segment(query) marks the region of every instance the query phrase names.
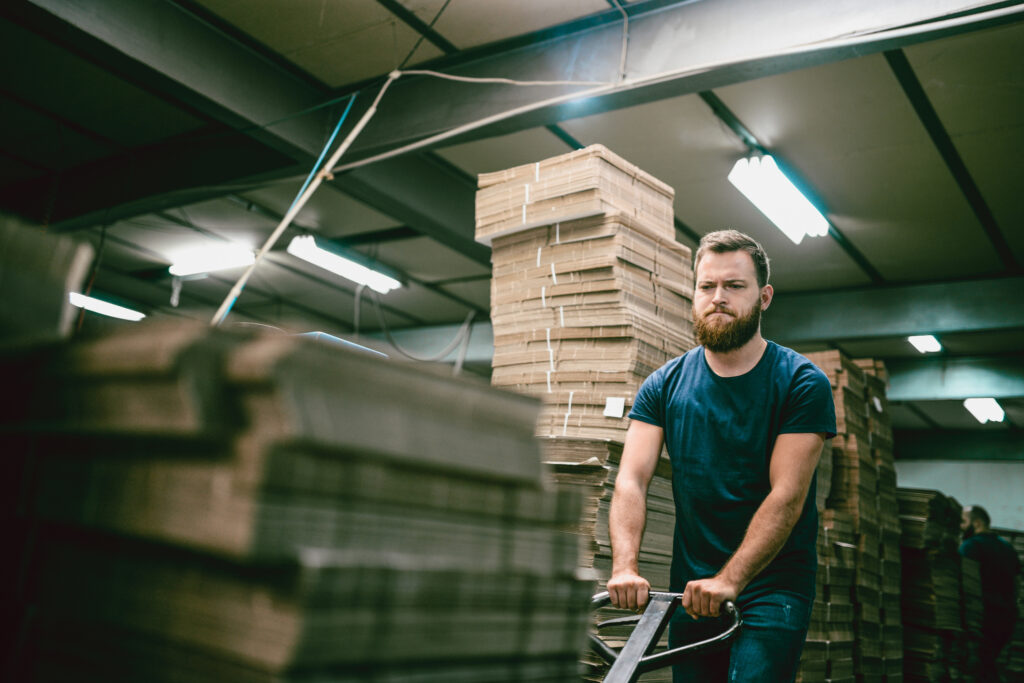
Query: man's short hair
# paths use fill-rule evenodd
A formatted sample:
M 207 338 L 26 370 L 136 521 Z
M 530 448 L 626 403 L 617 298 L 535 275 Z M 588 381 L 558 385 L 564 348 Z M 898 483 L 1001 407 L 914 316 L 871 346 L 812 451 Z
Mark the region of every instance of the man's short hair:
M 983 507 L 974 505 L 968 508 L 969 521 L 972 523 L 977 520 L 980 520 L 984 527 L 987 528 L 991 526 L 991 522 L 990 517 L 986 510 Z
M 769 260 L 762 246 L 752 238 L 747 235 L 735 230 L 720 230 L 703 235 L 694 259 L 694 272 L 705 254 L 709 252 L 720 253 L 743 251 L 750 255 L 754 263 L 759 287 L 764 287 L 768 282 L 770 273 Z

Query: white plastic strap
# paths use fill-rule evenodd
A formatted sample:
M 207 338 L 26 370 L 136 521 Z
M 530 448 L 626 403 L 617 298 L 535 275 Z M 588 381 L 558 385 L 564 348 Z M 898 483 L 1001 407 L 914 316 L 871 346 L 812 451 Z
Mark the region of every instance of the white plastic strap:
M 565 327 L 564 316 L 564 307 L 560 306 L 559 308 L 560 322 L 560 326 L 564 328 Z
M 541 291 L 542 307 L 546 307 L 546 287 L 542 287 Z
M 541 255 L 542 247 L 538 247 L 537 252 L 537 267 L 541 267 Z
M 552 261 L 550 265 L 551 267 L 551 272 L 553 284 L 557 285 L 557 276 L 555 271 L 555 267 L 553 262 Z
M 535 162 L 535 182 L 539 182 L 539 162 Z

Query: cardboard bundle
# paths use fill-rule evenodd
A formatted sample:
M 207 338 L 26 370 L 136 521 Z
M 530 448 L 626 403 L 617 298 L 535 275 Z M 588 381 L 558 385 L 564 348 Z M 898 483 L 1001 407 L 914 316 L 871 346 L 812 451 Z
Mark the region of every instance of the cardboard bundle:
M 479 176 L 476 204 L 476 240 L 486 243 L 509 232 L 597 215 L 621 212 L 658 228 L 666 239 L 674 239 L 672 188 L 631 164 L 601 145 L 592 145 L 586 148 L 545 160 Z
M 602 583 L 610 576 L 611 560 L 607 517 L 630 408 L 643 381 L 655 370 L 693 346 L 692 317 L 693 281 L 690 250 L 675 241 L 671 188 L 598 145 L 564 155 L 480 177 L 476 206 L 476 240 L 492 247 L 491 320 L 494 332 L 493 385 L 542 398 L 544 404 L 535 429 L 557 484 L 583 492 L 585 514 L 576 529 L 583 543 L 583 567 L 592 568 Z M 640 571 L 656 590 L 668 590 L 674 519 L 670 465 L 663 456 L 647 495 L 647 524 L 639 558 Z M 588 679 L 601 680 L 604 668 L 595 657 L 584 660 Z M 613 646 L 621 645 L 627 633 L 602 633 Z M 650 674 L 645 680 L 671 680 L 669 669 Z
M 542 455 L 552 471 L 552 478 L 560 487 L 582 491 L 584 498 L 584 512 L 576 532 L 580 534 L 582 543 L 581 566 L 592 570 L 602 586 L 611 573 L 611 551 L 608 527 L 608 513 L 623 446 L 617 442 L 567 438 L 541 440 Z M 662 458 L 657 467 L 647 493 L 647 522 L 638 560 L 641 575 L 648 579 L 655 590 L 668 590 L 675 516 L 671 480 L 671 467 L 666 457 Z M 583 656 L 584 680 L 601 681 L 607 669 L 602 660 L 588 650 Z M 628 628 L 602 630 L 602 638 L 612 647 L 622 647 L 631 632 Z M 671 681 L 671 669 L 663 669 L 643 676 L 643 681 Z M 598 619 L 603 620 L 624 616 L 629 613 L 609 608 L 599 610 Z M 662 639 L 662 645 L 667 644 L 667 632 Z
M 30 446 L 35 480 L 25 499 L 42 530 L 33 561 L 31 646 L 20 659 L 37 679 L 195 681 L 562 680 L 573 674 L 585 631 L 593 582 L 578 579 L 578 538 L 568 531 L 579 521 L 582 496 L 547 484 L 533 432 L 537 401 L 424 369 L 294 337 L 232 334 L 179 324 L 136 326 L 117 335 L 50 350 L 29 363 L 12 356 L 3 362 L 27 399 L 17 419 L 6 424 L 5 443 Z
M 901 576 L 898 511 L 895 464 L 892 449 L 892 430 L 886 395 L 884 363 L 873 360 L 852 360 L 838 350 L 806 354 L 830 378 L 837 414 L 837 436 L 832 443 L 832 484 L 826 503 L 826 511 L 842 511 L 851 517 L 855 535 L 855 569 L 850 598 L 854 607 L 854 670 L 858 681 L 902 681 L 902 651 L 903 653 L 900 600 Z
M 904 660 L 907 680 L 931 681 L 948 680 L 945 676 L 962 677 L 970 663 L 963 636 L 963 608 L 961 596 L 961 561 L 955 540 L 959 534 L 960 504 L 937 491 L 899 488 L 898 495 L 903 529 L 901 601 L 905 643 Z
M 856 559 L 855 533 L 852 520 L 848 514 L 832 510 L 826 510 L 819 515 L 817 588 L 807 637 L 801 657 L 797 681 L 854 681 L 854 606 L 851 599 Z
M 623 440 L 628 421 L 624 417 L 644 379 L 660 366 L 692 346 L 690 251 L 673 241 L 651 237 L 644 227 L 618 213 L 563 224 L 530 229 L 495 240 L 493 245 L 492 320 L 496 341 L 491 384 L 543 397 L 544 407 L 536 429 L 539 436 Z

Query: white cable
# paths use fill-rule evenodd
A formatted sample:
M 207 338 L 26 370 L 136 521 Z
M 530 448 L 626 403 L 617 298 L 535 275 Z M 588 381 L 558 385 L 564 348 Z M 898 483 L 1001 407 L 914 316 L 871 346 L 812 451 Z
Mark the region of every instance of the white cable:
M 217 326 L 222 322 L 240 295 L 249 278 L 266 254 L 270 250 L 319 186 L 323 180 L 331 175 L 331 170 L 376 112 L 376 107 L 391 83 L 401 75 L 399 71 L 393 71 L 383 85 L 371 105 L 360 120 L 330 158 L 316 175 L 303 194 L 294 202 L 273 232 L 256 255 L 254 261 L 242 275 L 232 288 L 213 317 L 210 325 Z
M 384 317 L 378 294 L 371 290 L 371 296 L 377 313 L 380 326 L 388 341 L 399 354 L 411 360 L 422 362 L 434 362 L 442 360 L 454 350 L 464 338 L 468 336 L 472 321 L 475 316 L 475 309 L 470 311 L 451 342 L 435 355 L 431 356 L 418 356 L 401 347 L 393 335 Z
M 619 0 L 613 0 L 611 1 L 623 16 L 623 26 L 622 45 L 619 69 L 619 81 L 625 81 L 629 30 L 629 19 L 628 15 L 621 5 Z
M 935 21 L 903 28 L 879 29 L 843 38 L 818 41 L 767 54 L 746 56 L 741 59 L 715 62 L 668 71 L 562 95 L 525 105 L 479 119 L 385 152 L 336 167 L 332 171 L 339 173 L 421 149 L 484 126 L 539 109 L 564 103 L 577 99 L 597 96 L 613 90 L 623 91 L 689 75 L 703 73 L 716 69 L 768 58 L 797 55 L 819 49 L 851 47 L 885 38 L 894 39 L 923 32 L 952 28 L 982 19 L 995 19 L 1024 12 L 1024 6 L 1012 6 L 967 16 Z
M 554 80 L 523 81 L 499 77 L 475 77 L 459 76 L 431 70 L 402 70 L 401 75 L 418 75 L 429 76 L 454 81 L 474 83 L 498 83 L 521 86 L 590 85 L 608 85 L 608 81 L 588 81 Z

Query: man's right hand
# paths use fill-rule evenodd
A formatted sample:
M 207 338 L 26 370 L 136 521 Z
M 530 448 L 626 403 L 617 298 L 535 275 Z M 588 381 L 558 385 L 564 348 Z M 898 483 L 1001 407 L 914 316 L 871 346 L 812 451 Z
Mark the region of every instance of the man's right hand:
M 634 572 L 621 572 L 612 576 L 607 583 L 607 589 L 612 605 L 621 609 L 628 609 L 634 611 L 641 611 L 646 605 L 649 597 L 650 585 L 648 581 Z

